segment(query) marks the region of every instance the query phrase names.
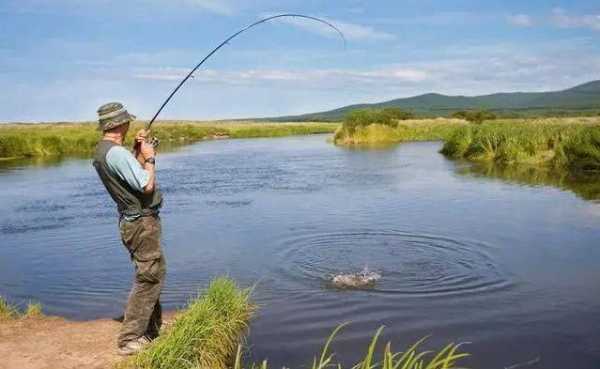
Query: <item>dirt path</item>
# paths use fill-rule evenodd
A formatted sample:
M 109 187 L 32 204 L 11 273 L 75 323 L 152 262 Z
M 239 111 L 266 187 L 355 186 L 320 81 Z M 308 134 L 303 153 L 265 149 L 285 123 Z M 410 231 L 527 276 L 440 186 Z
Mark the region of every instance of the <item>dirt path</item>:
M 112 368 L 113 364 L 122 358 L 116 354 L 116 339 L 120 323 L 107 319 L 81 322 L 68 321 L 61 318 L 45 317 L 43 318 L 31 318 L 0 322 L 0 369 L 99 369 Z M 164 318 L 169 321 L 172 317 L 171 313 Z

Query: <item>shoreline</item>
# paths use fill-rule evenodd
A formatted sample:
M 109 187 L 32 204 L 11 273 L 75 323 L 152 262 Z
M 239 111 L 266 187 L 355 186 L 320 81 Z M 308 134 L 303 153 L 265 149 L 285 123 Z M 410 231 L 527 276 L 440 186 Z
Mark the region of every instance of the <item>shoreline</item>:
M 89 157 L 93 152 L 96 145 L 100 138 L 100 134 L 96 129 L 96 125 L 88 123 L 71 123 L 49 124 L 0 124 L 0 161 L 7 162 L 19 160 L 84 156 Z M 180 147 L 202 141 L 244 138 L 260 138 L 333 133 L 340 124 L 327 122 L 284 122 L 278 123 L 264 122 L 239 123 L 235 122 L 223 123 L 158 121 L 151 131 L 163 144 L 167 149 Z M 131 125 L 126 142 L 131 143 L 136 131 L 143 128 L 143 122 L 136 121 Z

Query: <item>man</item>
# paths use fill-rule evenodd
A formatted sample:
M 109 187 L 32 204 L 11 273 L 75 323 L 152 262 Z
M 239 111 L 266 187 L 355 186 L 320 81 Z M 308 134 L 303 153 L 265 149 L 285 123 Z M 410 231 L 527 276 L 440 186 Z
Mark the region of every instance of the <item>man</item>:
M 103 133 L 102 140 L 98 143 L 94 157 L 93 164 L 100 178 L 111 197 L 116 202 L 120 218 L 119 225 L 121 238 L 130 255 L 135 268 L 135 276 L 125 311 L 123 323 L 118 338 L 118 354 L 129 355 L 137 353 L 151 340 L 157 337 L 162 322 L 159 298 L 166 274 L 166 263 L 160 246 L 161 228 L 159 212 L 162 202 L 162 197 L 156 183 L 155 168 L 155 151 L 153 146 L 145 141 L 147 132 L 141 129 L 136 136 L 134 154 L 122 146 L 131 122 L 135 120 L 135 116 L 129 114 L 121 103 L 108 103 L 98 108 L 99 128 Z

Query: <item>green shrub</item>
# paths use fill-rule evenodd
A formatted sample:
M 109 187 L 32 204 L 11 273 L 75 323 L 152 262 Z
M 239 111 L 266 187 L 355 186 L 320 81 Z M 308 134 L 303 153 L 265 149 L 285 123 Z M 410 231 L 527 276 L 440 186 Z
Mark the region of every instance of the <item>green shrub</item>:
M 485 110 L 464 110 L 455 112 L 451 116 L 454 118 L 467 120 L 469 122 L 479 124 L 483 123 L 484 121 L 497 119 L 497 115 L 492 112 Z

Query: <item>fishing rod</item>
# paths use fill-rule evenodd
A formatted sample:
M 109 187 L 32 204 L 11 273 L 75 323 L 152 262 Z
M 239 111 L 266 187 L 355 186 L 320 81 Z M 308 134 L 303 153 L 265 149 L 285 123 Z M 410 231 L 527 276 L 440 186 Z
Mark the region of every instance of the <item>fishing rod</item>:
M 233 39 L 244 32 L 260 24 L 270 21 L 274 19 L 287 17 L 302 18 L 318 22 L 330 27 L 338 33 L 344 42 L 344 47 L 346 47 L 346 39 L 342 31 L 326 20 L 311 16 L 300 14 L 287 13 L 289 14 L 281 14 L 268 17 L 255 22 L 236 32 L 227 38 L 210 52 L 183 78 L 162 104 L 152 118 L 145 126 L 146 131 L 149 131 L 153 123 L 164 108 L 178 91 L 193 75 L 204 63 L 207 60 L 220 49 L 227 44 Z M 156 139 L 152 139 L 156 142 Z

